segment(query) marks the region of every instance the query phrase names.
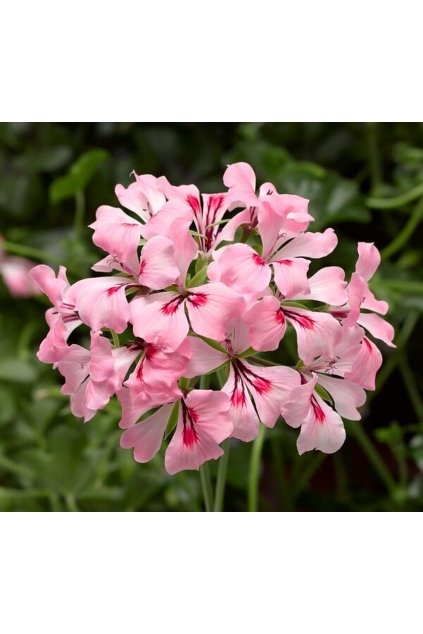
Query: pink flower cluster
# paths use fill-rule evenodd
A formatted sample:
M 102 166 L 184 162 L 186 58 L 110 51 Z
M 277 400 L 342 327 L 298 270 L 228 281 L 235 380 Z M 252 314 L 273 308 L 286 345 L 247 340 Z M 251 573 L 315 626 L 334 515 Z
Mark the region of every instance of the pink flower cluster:
M 255 173 L 247 163 L 230 164 L 224 175 L 225 193 L 200 195 L 196 185 L 172 186 L 165 177 L 139 175 L 127 188 L 118 184 L 115 191 L 120 204 L 134 215 L 115 207 L 101 206 L 92 225 L 94 244 L 107 254 L 92 269 L 101 275 L 69 285 L 63 266 L 57 275 L 44 264 L 33 268 L 32 278 L 54 305 L 45 315 L 50 329 L 37 354 L 41 361 L 54 364 L 65 378 L 62 392 L 70 396 L 72 413 L 88 422 L 116 393 L 121 405 L 122 448 L 133 448 L 136 461 L 147 462 L 158 452 L 164 439 L 170 437 L 165 456 L 165 466 L 170 475 L 184 469 L 198 469 L 204 461 L 221 457 L 223 451 L 219 444 L 229 436 L 248 442 L 257 436 L 260 423 L 272 428 L 281 415 L 291 427 L 299 427 L 298 452 L 316 449 L 329 453 L 337 451 L 345 441 L 343 418 L 359 420 L 366 389 L 375 389 L 375 377 L 383 358 L 369 334 L 393 347 L 393 327 L 378 315 L 387 313 L 387 303 L 376 299 L 367 285 L 381 261 L 379 253 L 373 243 L 359 243 L 356 268 L 348 284 L 340 267 L 328 266 L 309 276 L 311 260 L 331 254 L 338 242 L 333 228 L 318 232 L 307 231 L 312 218 L 306 198 L 278 193 L 272 183 L 264 183 L 257 192 Z M 296 332 L 298 363 L 293 367 L 271 365 L 261 360 L 257 353 L 277 350 L 289 327 Z M 91 329 L 90 349 L 68 343 L 68 336 L 83 323 Z M 221 390 L 196 389 L 198 379 L 217 370 L 223 378 Z
M 34 283 L 29 274 L 35 263 L 29 260 L 18 256 L 12 256 L 7 254 L 2 247 L 3 238 L 0 235 L 0 275 L 9 291 L 14 297 L 28 297 L 39 294 L 39 287 Z

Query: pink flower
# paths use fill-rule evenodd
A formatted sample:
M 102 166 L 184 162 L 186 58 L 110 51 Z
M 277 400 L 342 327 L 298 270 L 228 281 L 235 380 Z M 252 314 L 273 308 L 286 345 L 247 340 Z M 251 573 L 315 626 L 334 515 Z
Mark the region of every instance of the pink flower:
M 318 378 L 314 376 L 307 382 L 303 377 L 303 383 L 292 390 L 291 397 L 282 407 L 282 413 L 287 423 L 293 427 L 301 426 L 300 435 L 297 442 L 298 451 L 300 455 L 307 451 L 317 449 L 326 453 L 335 453 L 344 443 L 346 434 L 342 420 L 338 413 L 331 408 L 314 390 Z
M 332 314 L 341 320 L 345 326 L 352 326 L 357 323 L 366 329 L 376 338 L 381 340 L 391 347 L 396 347 L 393 342 L 394 330 L 390 323 L 373 313 L 387 314 L 388 306 L 387 302 L 375 298 L 368 285 L 368 281 L 372 278 L 380 263 L 380 253 L 373 243 L 359 242 L 358 251 L 359 256 L 356 265 L 356 269 L 352 276 L 348 289 L 348 303 L 342 306 L 339 302 L 338 307 L 331 307 Z M 373 312 L 362 312 L 362 309 L 366 309 Z
M 221 392 L 215 392 L 211 390 L 193 390 L 176 401 L 178 412 L 176 429 L 166 451 L 165 458 L 166 471 L 171 475 L 185 469 L 198 469 L 206 460 L 217 459 L 223 454 L 223 450 L 219 447 L 219 443 L 229 436 L 232 430 L 232 423 L 228 415 L 229 403 L 227 396 Z M 140 462 L 146 462 L 152 459 L 160 449 L 172 409 L 174 404 L 165 404 L 149 417 L 126 430 L 121 437 L 121 446 L 125 448 L 134 448 L 134 459 Z
M 136 182 L 132 183 L 126 188 L 119 184 L 115 189 L 115 193 L 121 205 L 134 212 L 145 222 L 162 208 L 166 201 L 164 193 L 162 189 L 162 179 L 153 176 L 148 174 L 139 176 L 135 173 Z
M 46 310 L 46 320 L 50 328 L 49 332 L 41 344 L 37 356 L 39 360 L 45 363 L 56 363 L 62 356 L 64 352 L 68 347 L 66 342 L 70 334 L 82 323 L 76 310 L 75 305 L 67 300 L 65 296 L 69 287 L 69 283 L 67 279 L 65 267 L 60 266 L 57 278 L 52 268 L 45 265 L 39 265 L 31 269 L 29 275 L 38 288 L 48 297 L 54 307 Z
M 189 289 L 183 289 L 178 292 L 164 292 L 135 297 L 130 304 L 130 318 L 135 335 L 144 339 L 149 342 L 171 351 L 179 347 L 188 334 L 190 325 L 197 334 L 219 341 L 225 337 L 226 325 L 229 320 L 239 314 L 243 307 L 244 303 L 241 297 L 223 284 L 209 284 L 211 283 Z
M 282 367 L 261 367 L 250 363 L 239 356 L 249 347 L 244 325 L 239 320 L 222 343 L 227 353 L 213 349 L 200 339 L 190 337 L 192 356 L 186 371 L 186 377 L 192 377 L 207 373 L 228 362 L 230 363 L 229 377 L 222 389 L 228 396 L 230 400 L 230 412 L 234 425 L 233 436 L 242 440 L 248 441 L 253 439 L 257 436 L 260 420 L 268 427 L 274 426 L 280 413 L 281 404 L 293 387 L 299 380 L 299 376 L 292 368 Z
M 91 346 L 88 350 L 76 344 L 70 345 L 57 364 L 59 370 L 66 380 L 62 388 L 62 393 L 71 396 L 71 410 L 74 415 L 83 418 L 85 422 L 89 421 L 96 413 L 106 405 L 118 387 L 119 381 L 115 368 L 110 341 L 98 333 L 91 333 Z
M 337 242 L 333 229 L 328 229 L 323 233 L 311 233 L 299 234 L 284 245 L 280 238 L 275 244 L 276 250 L 272 251 L 265 257 L 260 256 L 252 247 L 246 244 L 239 244 L 229 245 L 213 253 L 214 261 L 208 266 L 208 276 L 211 281 L 221 281 L 238 292 L 258 296 L 265 291 L 271 280 L 273 271 L 275 284 L 283 296 L 288 299 L 292 298 L 299 294 L 310 294 L 310 288 L 307 275 L 310 262 L 305 258 L 312 257 L 320 258 L 330 253 L 335 247 Z

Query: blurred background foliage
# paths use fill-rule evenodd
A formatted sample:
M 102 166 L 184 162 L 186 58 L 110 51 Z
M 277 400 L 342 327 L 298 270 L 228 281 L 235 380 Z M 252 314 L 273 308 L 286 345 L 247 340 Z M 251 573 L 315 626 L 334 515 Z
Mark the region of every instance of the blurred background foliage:
M 370 393 L 361 422 L 347 422 L 347 442 L 334 457 L 312 452 L 299 458 L 295 445 L 297 433 L 281 423 L 267 433 L 261 458 L 259 508 L 264 511 L 287 510 L 421 510 L 423 506 L 423 339 L 421 335 L 423 303 L 423 124 L 326 124 L 318 123 L 238 124 L 36 124 L 0 124 L 0 229 L 8 252 L 55 266 L 66 264 L 71 282 L 90 274 L 90 265 L 100 258 L 87 227 L 100 204 L 115 204 L 114 184 L 129 184 L 131 171 L 166 175 L 175 184 L 196 182 L 203 191 L 220 191 L 225 164 L 239 160 L 251 162 L 259 181 L 272 181 L 280 191 L 309 197 L 315 230 L 333 226 L 339 235 L 339 247 L 325 262 L 341 265 L 350 273 L 354 268 L 357 240 L 374 241 L 382 251 L 383 264 L 371 284 L 375 293 L 391 303 L 389 318 L 395 325 L 397 350 L 382 349 L 386 360 L 378 378 L 376 393 Z M 166 476 L 161 455 L 145 466 L 134 463 L 131 451 L 119 449 L 118 406 L 115 401 L 86 425 L 71 416 L 67 398 L 60 396 L 60 375 L 37 361 L 34 354 L 46 331 L 44 312 L 49 305 L 44 298 L 14 299 L 0 280 L 0 509 L 7 511 L 30 510 L 115 510 L 124 511 L 201 510 L 203 506 L 198 473 L 185 472 L 173 477 Z M 225 510 L 246 510 L 251 445 L 232 441 Z

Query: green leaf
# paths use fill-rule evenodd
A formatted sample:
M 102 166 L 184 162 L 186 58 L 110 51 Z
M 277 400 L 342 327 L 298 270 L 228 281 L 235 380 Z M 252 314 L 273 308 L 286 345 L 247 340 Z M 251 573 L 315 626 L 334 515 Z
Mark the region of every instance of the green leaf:
M 50 186 L 49 192 L 50 200 L 54 205 L 66 199 L 75 196 L 78 192 L 83 192 L 93 177 L 100 166 L 109 158 L 109 153 L 102 149 L 94 149 L 84 154 L 72 165 L 67 174 L 53 181 Z
M 35 380 L 37 373 L 33 366 L 28 363 L 15 359 L 3 359 L 0 363 L 0 381 L 14 382 L 19 383 L 29 383 Z

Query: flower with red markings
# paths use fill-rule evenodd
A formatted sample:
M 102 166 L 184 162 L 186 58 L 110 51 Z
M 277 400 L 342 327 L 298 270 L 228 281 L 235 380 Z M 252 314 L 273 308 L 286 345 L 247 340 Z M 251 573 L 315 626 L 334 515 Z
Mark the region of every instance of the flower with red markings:
M 256 438 L 261 424 L 273 428 L 281 414 L 290 427 L 301 427 L 297 445 L 300 453 L 314 449 L 330 453 L 340 448 L 346 436 L 342 418 L 358 420 L 366 389 L 373 389 L 382 357 L 371 336 L 393 345 L 393 328 L 379 316 L 387 313 L 387 303 L 375 298 L 368 285 L 381 259 L 373 243 L 359 243 L 356 269 L 348 283 L 340 266 L 326 266 L 309 275 L 310 263 L 332 253 L 338 242 L 333 228 L 313 233 L 307 200 L 299 196 L 279 193 L 271 182 L 257 188 L 254 171 L 247 163 L 236 163 L 227 167 L 223 179 L 227 192 L 201 195 L 196 185 L 173 186 L 165 177 L 135 174 L 129 186 L 116 185 L 116 195 L 123 209 L 104 205 L 98 208 L 92 236 L 94 244 L 105 252 L 104 257 L 91 268 L 100 275 L 69 284 L 62 266 L 57 277 L 50 268 L 40 264 L 31 271 L 32 281 L 54 304 L 45 315 L 51 330 L 37 352 L 41 361 L 53 363 L 66 378 L 62 393 L 70 395 L 72 412 L 88 421 L 116 394 L 121 407 L 122 447 L 133 448 L 135 461 L 146 462 L 155 456 L 165 441 L 165 466 L 170 475 L 184 469 L 198 469 L 205 461 L 222 456 L 221 442 L 230 437 L 249 442 Z M 289 332 L 295 333 L 297 348 L 292 368 L 261 358 L 258 353 L 277 350 Z M 79 324 L 91 328 L 90 349 L 68 341 Z M 218 389 L 196 389 L 198 379 L 202 386 L 210 384 Z

